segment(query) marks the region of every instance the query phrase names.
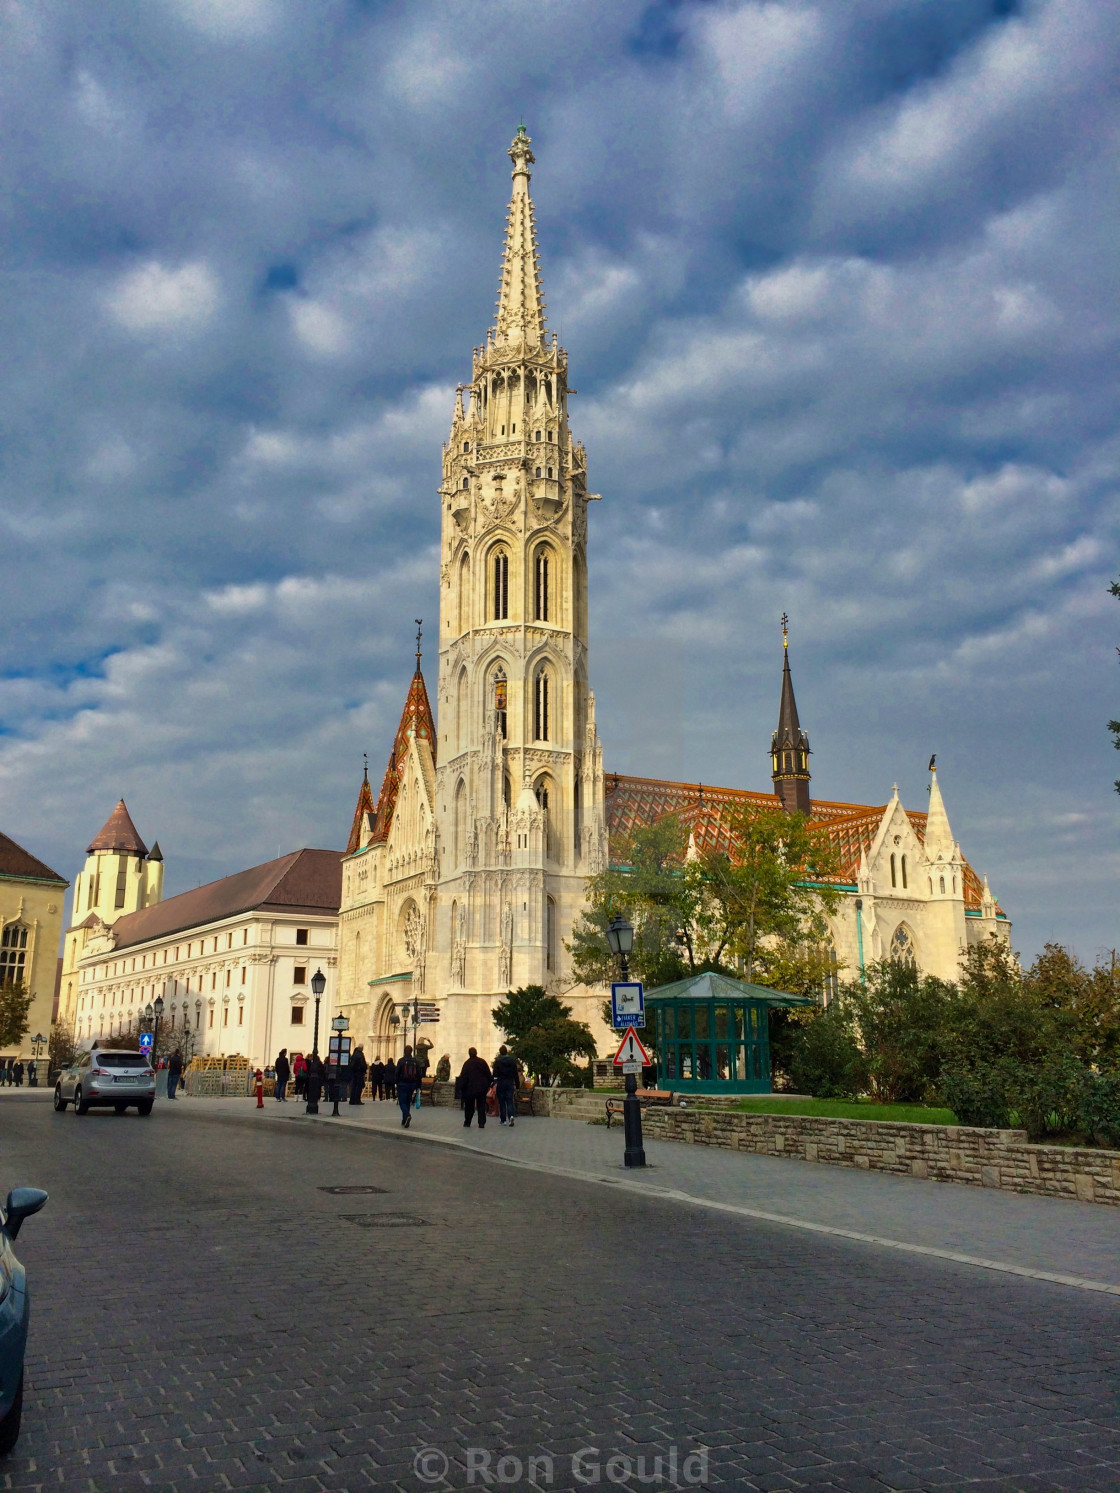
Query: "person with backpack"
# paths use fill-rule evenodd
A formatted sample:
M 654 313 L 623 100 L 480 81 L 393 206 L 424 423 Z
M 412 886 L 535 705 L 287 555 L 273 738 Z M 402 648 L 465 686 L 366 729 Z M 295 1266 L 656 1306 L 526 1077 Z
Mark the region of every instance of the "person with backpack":
M 492 1077 L 489 1065 L 478 1056 L 476 1048 L 470 1047 L 468 1057 L 459 1075 L 459 1084 L 465 1117 L 464 1128 L 470 1128 L 473 1116 L 477 1112 L 479 1130 L 486 1127 L 486 1097 L 491 1085 Z
M 406 1044 L 403 1056 L 396 1065 L 396 1074 L 395 1078 L 397 1098 L 402 1114 L 402 1126 L 407 1129 L 411 1123 L 411 1109 L 414 1096 L 420 1084 L 422 1076 L 421 1066 L 413 1055 L 412 1047 Z
M 286 1102 L 286 1088 L 291 1075 L 291 1068 L 286 1049 L 281 1049 L 275 1063 L 275 1097 L 278 1102 Z
M 493 1075 L 497 1090 L 498 1110 L 501 1126 L 514 1126 L 515 1096 L 518 1081 L 518 1061 L 508 1052 L 508 1048 L 503 1044 L 493 1066 Z

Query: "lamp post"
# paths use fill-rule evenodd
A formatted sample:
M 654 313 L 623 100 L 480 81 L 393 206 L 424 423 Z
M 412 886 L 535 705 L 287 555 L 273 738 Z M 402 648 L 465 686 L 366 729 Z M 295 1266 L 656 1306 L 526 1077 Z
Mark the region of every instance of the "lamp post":
M 151 1067 L 155 1067 L 158 1043 L 158 1029 L 164 1009 L 164 1001 L 162 995 L 157 995 L 152 1005 L 149 1009 L 154 1012 L 153 1040 L 151 1058 Z
M 641 1107 L 637 1094 L 637 1075 L 628 1072 L 624 1077 L 625 1093 L 623 1108 L 625 1145 L 624 1163 L 627 1168 L 646 1166 L 642 1128 Z M 606 930 L 609 947 L 613 955 L 619 959 L 623 983 L 629 980 L 628 959 L 633 947 L 634 928 L 620 913 L 616 913 Z
M 37 1034 L 32 1040 L 33 1052 L 33 1056 L 36 1067 L 36 1071 L 29 1077 L 29 1087 L 38 1087 L 38 1075 L 37 1068 L 41 1053 L 41 1050 L 46 1040 L 41 1034 Z
M 318 1056 L 318 1040 L 320 1003 L 326 984 L 326 978 L 319 967 L 312 978 L 311 986 L 315 1001 L 313 1041 L 313 1056 Z

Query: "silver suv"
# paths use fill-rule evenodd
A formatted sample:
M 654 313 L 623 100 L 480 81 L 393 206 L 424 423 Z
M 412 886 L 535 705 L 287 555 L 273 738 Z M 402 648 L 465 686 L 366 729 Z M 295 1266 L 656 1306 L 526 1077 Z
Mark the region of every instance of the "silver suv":
M 151 1115 L 155 1096 L 155 1074 L 144 1054 L 128 1050 L 108 1050 L 95 1047 L 92 1051 L 78 1054 L 69 1066 L 61 1070 L 54 1090 L 54 1109 L 63 1112 L 72 1101 L 76 1114 L 84 1115 L 92 1107 L 112 1107 L 122 1114 L 130 1106 L 135 1106 L 141 1116 Z

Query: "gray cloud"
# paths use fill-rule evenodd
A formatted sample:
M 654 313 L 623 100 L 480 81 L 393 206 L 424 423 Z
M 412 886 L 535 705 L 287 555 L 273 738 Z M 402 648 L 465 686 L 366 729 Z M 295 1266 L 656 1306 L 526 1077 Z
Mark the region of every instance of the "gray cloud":
M 776 616 L 791 612 L 797 686 L 821 796 L 883 802 L 897 778 L 907 803 L 922 806 L 927 755 L 937 749 L 954 829 L 1013 914 L 1026 953 L 1049 935 L 1074 939 L 1086 954 L 1115 941 L 1116 765 L 1103 722 L 1116 712 L 1116 607 L 1105 588 L 1117 568 L 1115 141 L 1120 28 L 1112 11 L 1083 0 L 1022 4 L 661 3 L 296 5 L 293 0 L 170 0 L 114 6 L 13 2 L 0 17 L 0 88 L 6 124 L 0 195 L 0 521 L 10 622 L 0 643 L 0 795 L 5 827 L 68 875 L 119 793 L 166 850 L 172 890 L 302 843 L 339 843 L 348 825 L 363 749 L 381 772 L 409 673 L 411 618 L 437 608 L 438 471 L 453 392 L 490 317 L 509 179 L 503 148 L 523 112 L 539 157 L 534 186 L 551 318 L 571 352 L 574 424 L 591 457 L 593 639 L 608 760 L 625 769 L 763 787 L 777 694 Z

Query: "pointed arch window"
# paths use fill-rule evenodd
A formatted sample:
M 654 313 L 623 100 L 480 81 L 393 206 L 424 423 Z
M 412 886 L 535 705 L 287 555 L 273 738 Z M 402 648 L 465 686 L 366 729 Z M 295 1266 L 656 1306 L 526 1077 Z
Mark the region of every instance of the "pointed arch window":
M 464 476 L 462 480 L 462 488 L 465 490 L 469 489 L 469 477 Z
M 509 555 L 503 548 L 493 552 L 491 564 L 492 603 L 491 614 L 493 620 L 508 620 L 508 597 Z
M 456 731 L 455 738 L 456 750 L 461 752 L 467 748 L 468 724 L 468 678 L 466 668 L 460 670 L 457 681 L 456 696 L 456 719 L 455 723 Z
M 538 478 L 542 477 L 542 469 L 540 465 L 537 465 L 535 469 L 535 476 Z
M 889 956 L 892 961 L 903 964 L 915 965 L 917 961 L 913 936 L 906 924 L 900 924 L 896 929 L 891 939 Z
M 892 888 L 897 887 L 897 878 L 896 857 L 894 853 L 890 854 L 890 864 L 891 884 Z
M 553 468 L 549 465 L 546 470 L 547 470 L 547 478 L 550 479 L 553 477 Z
M 465 783 L 460 780 L 455 793 L 454 804 L 453 847 L 454 863 L 457 869 L 465 863 L 467 835 L 467 795 Z
M 551 583 L 551 555 L 547 547 L 543 546 L 536 551 L 534 563 L 534 620 L 550 621 Z
M 908 889 L 907 858 L 904 853 L 901 857 L 901 876 L 903 889 Z
M 556 970 L 558 962 L 558 927 L 557 910 L 555 901 L 551 896 L 546 899 L 545 912 L 545 943 L 546 967 L 548 971 Z
M 534 679 L 534 740 L 539 741 L 550 741 L 551 689 L 550 677 L 546 668 L 542 666 L 537 672 Z

